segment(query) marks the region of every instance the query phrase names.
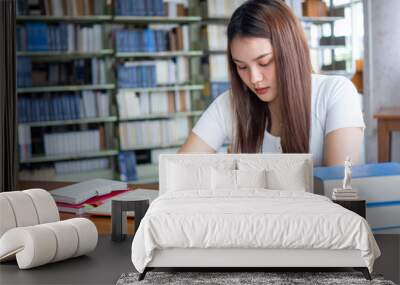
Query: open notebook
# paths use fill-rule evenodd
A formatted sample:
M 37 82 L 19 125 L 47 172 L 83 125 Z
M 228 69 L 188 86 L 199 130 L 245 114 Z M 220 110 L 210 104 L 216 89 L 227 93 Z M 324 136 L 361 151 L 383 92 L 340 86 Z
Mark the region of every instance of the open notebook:
M 150 203 L 156 198 L 158 197 L 159 191 L 155 190 L 141 189 L 138 189 L 130 191 L 115 196 L 112 198 L 108 200 L 102 205 L 91 209 L 87 209 L 85 212 L 89 214 L 96 215 L 107 216 L 111 216 L 111 206 L 112 200 L 125 200 L 129 201 L 129 200 L 145 198 L 150 200 Z M 134 216 L 134 212 L 128 212 L 128 216 Z
M 115 190 L 127 189 L 128 186 L 126 182 L 117 181 L 105 179 L 93 179 L 89 180 L 64 187 L 53 190 L 50 192 L 56 202 L 60 202 L 72 204 L 79 204 L 93 197 L 107 194 Z

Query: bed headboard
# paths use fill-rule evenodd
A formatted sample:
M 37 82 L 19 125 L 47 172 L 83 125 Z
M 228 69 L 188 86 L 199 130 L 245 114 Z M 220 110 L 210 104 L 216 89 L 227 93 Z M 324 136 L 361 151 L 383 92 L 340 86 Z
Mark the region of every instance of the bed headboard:
M 171 182 L 169 179 L 178 179 L 167 173 L 170 167 L 178 164 L 187 167 L 197 167 L 229 165 L 234 169 L 244 169 L 251 170 L 259 168 L 264 168 L 275 171 L 282 177 L 277 179 L 285 180 L 291 174 L 303 177 L 304 190 L 313 193 L 313 160 L 311 154 L 161 154 L 159 158 L 159 195 L 166 193 Z

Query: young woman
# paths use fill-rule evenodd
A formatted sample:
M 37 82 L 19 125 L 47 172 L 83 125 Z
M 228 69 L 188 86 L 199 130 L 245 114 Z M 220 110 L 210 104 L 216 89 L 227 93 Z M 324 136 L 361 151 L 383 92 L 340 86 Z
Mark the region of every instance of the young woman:
M 288 6 L 281 0 L 248 0 L 233 13 L 228 28 L 228 47 L 227 52 L 231 85 L 231 89 L 217 97 L 203 114 L 179 152 L 184 153 L 191 152 L 214 153 L 227 141 L 231 146 L 231 151 L 235 153 L 255 153 L 259 152 L 286 153 L 313 153 L 314 165 L 342 165 L 348 155 L 355 164 L 359 159 L 365 125 L 357 92 L 352 83 L 344 77 L 312 74 L 309 50 L 301 25 Z

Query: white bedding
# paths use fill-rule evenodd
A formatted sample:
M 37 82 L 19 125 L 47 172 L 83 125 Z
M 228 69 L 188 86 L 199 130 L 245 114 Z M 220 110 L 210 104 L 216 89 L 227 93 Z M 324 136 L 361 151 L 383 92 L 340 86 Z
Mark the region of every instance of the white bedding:
M 325 197 L 305 192 L 252 189 L 238 191 L 222 191 L 208 195 L 204 192 L 189 191 L 165 193 L 154 201 L 143 219 L 135 235 L 132 246 L 132 262 L 138 271 L 142 272 L 148 263 L 152 260 L 154 249 L 177 248 L 271 248 L 278 249 L 282 248 L 299 249 L 358 249 L 371 273 L 374 261 L 379 256 L 380 252 L 369 226 L 365 219 L 354 213 L 339 206 Z

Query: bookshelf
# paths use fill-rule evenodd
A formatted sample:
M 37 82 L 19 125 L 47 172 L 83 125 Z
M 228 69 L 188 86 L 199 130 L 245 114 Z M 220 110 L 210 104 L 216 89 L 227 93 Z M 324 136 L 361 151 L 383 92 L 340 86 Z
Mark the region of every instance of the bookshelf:
M 21 1 L 18 5 L 17 24 L 21 30 L 17 31 L 17 39 L 28 38 L 27 42 L 18 41 L 17 58 L 26 60 L 18 68 L 21 77 L 26 75 L 26 70 L 21 70 L 27 61 L 31 67 L 31 78 L 18 85 L 17 92 L 25 106 L 19 106 L 20 113 L 24 113 L 24 119 L 19 122 L 20 180 L 78 181 L 98 177 L 113 179 L 121 179 L 120 172 L 121 154 L 129 152 L 135 156 L 137 177 L 129 182 L 134 183 L 145 183 L 156 182 L 158 178 L 157 152 L 175 152 L 184 141 L 182 132 L 173 131 L 176 137 L 173 141 L 168 137 L 157 144 L 139 144 L 124 148 L 121 144 L 122 139 L 119 125 L 150 123 L 160 122 L 162 126 L 169 126 L 168 121 L 181 120 L 177 127 L 186 120 L 185 137 L 193 125 L 196 118 L 200 116 L 205 105 L 202 101 L 203 83 L 189 74 L 196 71 L 196 58 L 203 56 L 203 50 L 192 48 L 192 38 L 196 38 L 191 25 L 201 22 L 201 16 L 191 14 L 193 1 L 172 1 L 165 3 L 163 15 L 155 15 L 161 11 L 150 11 L 151 16 L 141 15 L 118 15 L 118 5 L 129 5 L 129 1 L 123 0 L 106 1 L 102 0 L 73 0 L 66 2 L 65 7 L 53 6 L 56 1 L 48 0 L 38 0 L 38 4 Z M 127 62 L 133 66 L 161 61 L 170 65 L 177 62 L 175 69 L 176 76 L 155 84 L 123 85 L 119 79 L 117 67 Z M 76 80 L 78 84 L 73 82 L 44 84 L 43 77 L 49 77 L 55 72 L 49 66 L 53 64 L 70 65 L 75 69 L 76 62 L 87 64 L 93 68 L 93 60 L 106 62 L 104 74 L 96 75 L 98 80 Z M 150 111 L 124 118 L 120 110 L 119 96 L 120 92 L 140 97 L 147 93 L 149 98 L 164 93 L 170 97 L 175 94 L 174 108 L 151 108 L 161 103 L 150 100 Z M 116 35 L 120 30 L 131 31 L 140 31 L 144 34 L 152 32 L 155 38 L 158 27 L 170 42 L 175 39 L 177 43 L 166 49 L 158 50 L 158 46 L 153 46 L 154 50 L 147 46 L 121 51 Z M 57 142 L 60 146 L 66 140 L 70 145 L 79 144 L 73 139 L 74 134 L 83 136 L 85 132 L 92 132 L 100 141 L 97 149 L 85 151 L 53 154 L 47 153 L 45 140 L 55 134 L 60 134 L 66 136 Z M 97 31 L 87 32 L 85 29 L 96 29 L 101 30 L 101 39 L 96 47 L 76 39 L 78 36 L 90 38 L 92 32 L 98 37 Z M 101 106 L 103 115 L 97 110 L 88 110 L 91 102 L 99 110 L 98 93 L 109 95 L 107 100 L 108 106 Z M 38 34 L 45 32 L 49 34 L 43 49 L 43 39 L 29 42 L 29 34 L 32 30 Z M 64 33 L 65 26 L 75 33 L 75 42 L 68 38 L 66 44 L 61 38 Z M 89 164 L 102 164 L 101 168 L 86 169 Z M 69 107 L 75 112 L 67 117 L 58 113 L 70 113 Z M 85 114 L 76 106 L 79 99 Z M 63 101 L 63 97 L 75 97 L 69 101 Z M 189 76 L 178 75 L 178 71 Z M 37 79 L 41 80 L 39 84 L 34 84 Z M 45 116 L 39 111 L 45 109 Z M 37 66 L 38 74 L 33 74 Z M 183 72 L 178 68 L 187 68 Z
M 41 84 L 35 85 L 25 80 L 17 89 L 20 101 L 31 103 L 30 118 L 25 105 L 21 107 L 25 119 L 19 123 L 21 178 L 26 179 L 78 181 L 91 177 L 120 178 L 120 162 L 136 159 L 136 176 L 126 178 L 131 183 L 157 182 L 157 156 L 161 153 L 175 152 L 183 142 L 185 137 L 208 104 L 219 94 L 229 88 L 227 75 L 225 29 L 232 11 L 244 1 L 240 0 L 205 0 L 169 1 L 164 6 L 163 16 L 160 10 L 151 11 L 149 16 L 144 15 L 150 11 L 140 10 L 141 15 L 127 15 L 127 11 L 132 13 L 132 7 L 123 8 L 127 0 L 82 0 L 87 7 L 65 15 L 52 11 L 48 13 L 45 3 L 51 0 L 39 0 L 39 6 L 24 8 L 25 13 L 17 16 L 17 25 L 43 28 L 70 29 L 83 38 L 100 30 L 101 39 L 96 46 L 80 40 L 81 46 L 76 42 L 68 42 L 68 48 L 60 49 L 55 48 L 44 50 L 35 46 L 18 50 L 17 55 L 39 71 L 35 79 Z M 352 6 L 335 7 L 335 0 L 328 0 L 330 16 L 308 16 L 298 15 L 307 32 L 311 51 L 314 55 L 313 65 L 315 72 L 351 76 L 352 68 L 347 55 L 352 52 L 351 40 L 347 36 L 344 43 L 335 42 L 335 26 L 349 16 L 342 11 Z M 56 154 L 45 154 L 44 137 L 56 133 L 69 134 L 96 131 L 100 142 L 96 149 L 76 153 Z M 85 72 L 95 66 L 102 66 L 107 71 L 97 75 L 96 80 L 78 78 L 75 82 L 44 84 L 43 77 L 54 73 L 48 66 L 58 64 L 76 66 L 87 64 Z M 40 107 L 58 105 L 58 112 L 41 117 Z M 146 38 L 146 44 L 131 44 L 139 38 Z M 92 4 L 97 6 L 96 13 L 86 13 Z M 74 110 L 73 114 L 61 114 L 69 108 Z M 142 79 L 144 72 L 147 82 L 138 82 L 137 77 Z M 86 164 L 95 165 L 94 169 L 88 169 Z M 320 38 L 325 38 L 325 44 L 321 44 Z M 65 2 L 77 4 L 78 0 Z M 153 42 L 148 42 L 149 37 L 153 37 Z M 154 141 L 153 136 L 161 136 Z M 160 78 L 159 74 L 169 75 Z M 166 39 L 165 43 L 159 37 Z M 125 108 L 134 105 L 138 107 Z

